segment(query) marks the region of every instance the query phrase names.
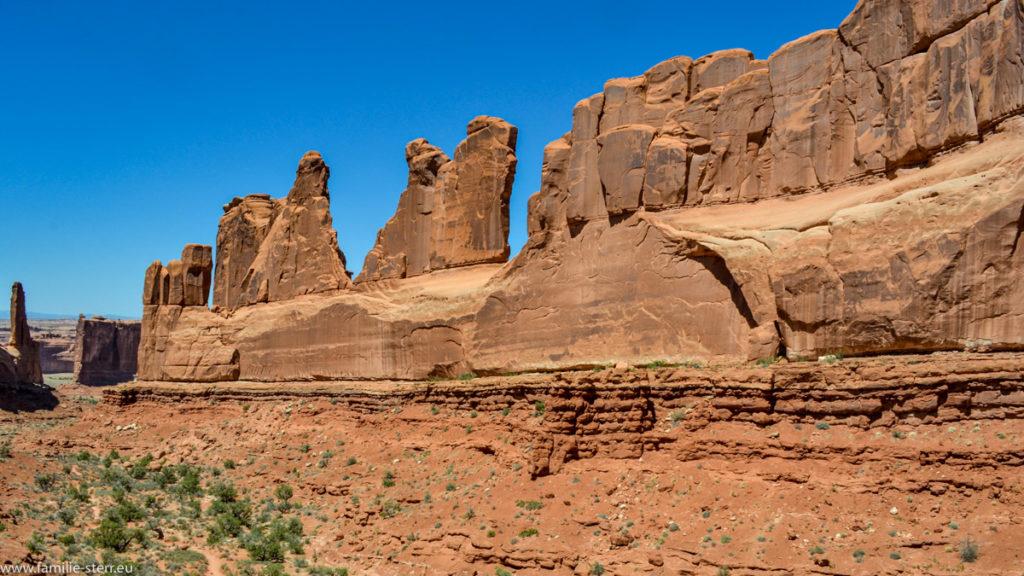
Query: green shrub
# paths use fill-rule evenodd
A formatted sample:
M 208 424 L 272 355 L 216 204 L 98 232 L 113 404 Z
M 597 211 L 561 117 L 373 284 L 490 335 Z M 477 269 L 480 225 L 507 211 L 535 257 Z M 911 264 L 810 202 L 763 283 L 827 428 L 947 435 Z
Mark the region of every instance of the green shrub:
M 153 459 L 152 454 L 146 454 L 144 457 L 137 461 L 131 466 L 129 474 L 133 479 L 140 480 L 145 478 L 148 472 L 148 468 Z
M 535 528 L 529 528 L 524 530 L 519 533 L 519 537 L 522 538 L 537 536 L 540 532 Z
M 861 549 L 857 549 L 851 554 L 857 563 L 861 563 L 866 555 L 865 551 Z
M 0 461 L 5 461 L 11 457 L 10 442 L 4 442 L 0 444 Z
M 227 470 L 232 470 L 236 468 L 236 462 L 232 459 L 226 459 L 223 464 L 223 467 Z
M 88 489 L 84 484 L 80 484 L 79 486 L 69 485 L 67 492 L 68 497 L 73 500 L 84 503 L 89 502 L 91 498 Z
M 516 502 L 516 506 L 524 509 L 530 511 L 540 510 L 543 506 L 542 502 L 532 500 L 528 501 L 519 500 Z
M 962 561 L 967 563 L 971 563 L 975 562 L 979 555 L 979 550 L 978 543 L 970 539 L 963 540 L 960 547 L 959 554 Z
M 462 381 L 466 381 L 471 380 L 477 378 L 477 375 L 473 373 L 465 373 L 458 376 L 458 380 Z
M 532 416 L 539 417 L 544 417 L 546 410 L 546 406 L 544 402 L 539 400 L 534 403 L 535 410 Z
M 815 427 L 819 430 L 827 430 L 830 428 L 830 424 L 826 422 L 820 421 L 815 424 Z
M 292 487 L 286 484 L 280 484 L 275 489 L 275 495 L 279 500 L 286 501 L 290 500 L 293 496 L 294 492 Z
M 125 528 L 125 524 L 117 519 L 108 517 L 103 519 L 98 527 L 92 531 L 90 538 L 92 546 L 95 548 L 111 550 L 115 552 L 122 553 L 128 549 L 132 541 L 132 536 Z
M 394 474 L 389 470 L 385 472 L 385 474 L 382 483 L 383 487 L 387 488 L 395 486 Z
M 44 473 L 35 476 L 35 484 L 40 490 L 48 492 L 52 490 L 58 484 L 58 477 L 52 473 Z
M 26 544 L 26 547 L 32 556 L 40 556 L 47 550 L 44 541 L 44 537 L 39 532 L 33 532 Z
M 599 562 L 595 561 L 590 566 L 589 574 L 595 576 L 600 576 L 606 573 L 605 567 Z
M 397 515 L 402 509 L 400 505 L 396 500 L 389 499 L 381 503 L 380 513 L 381 518 L 391 518 Z
M 64 525 L 71 526 L 73 525 L 77 515 L 75 511 L 69 508 L 60 508 L 57 512 L 57 517 Z

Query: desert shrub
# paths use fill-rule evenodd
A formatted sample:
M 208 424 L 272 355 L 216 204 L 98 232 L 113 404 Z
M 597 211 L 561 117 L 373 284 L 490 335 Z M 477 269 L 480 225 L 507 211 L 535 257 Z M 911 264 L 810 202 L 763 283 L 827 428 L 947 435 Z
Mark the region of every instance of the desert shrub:
M 79 486 L 69 485 L 67 492 L 67 496 L 72 500 L 84 503 L 89 502 L 91 498 L 88 489 L 84 484 L 80 484 Z
M 61 507 L 57 512 L 57 517 L 63 525 L 72 526 L 77 516 L 76 512 L 69 508 L 65 508 Z
M 44 473 L 35 476 L 35 484 L 41 491 L 52 491 L 58 482 L 58 477 L 52 473 Z
M 381 518 L 391 518 L 398 514 L 401 510 L 401 506 L 396 500 L 389 499 L 381 503 L 380 514 Z
M 524 530 L 519 533 L 519 537 L 522 538 L 537 536 L 540 532 L 535 528 L 529 528 Z
M 125 527 L 124 523 L 116 519 L 107 517 L 103 519 L 98 527 L 92 531 L 90 537 L 91 543 L 94 548 L 109 550 L 120 553 L 125 552 L 129 547 L 132 541 L 132 536 Z
M 146 454 L 144 457 L 134 463 L 131 467 L 129 473 L 131 477 L 137 480 L 144 479 L 149 472 L 148 468 L 154 457 L 150 454 Z
M 233 485 L 218 482 L 212 486 L 209 491 L 216 499 L 210 506 L 208 514 L 214 518 L 214 522 L 208 529 L 207 543 L 216 544 L 228 537 L 239 537 L 245 528 L 251 527 L 252 513 L 251 504 L 248 499 L 238 500 L 238 494 Z
M 293 496 L 294 492 L 292 487 L 286 484 L 280 484 L 275 489 L 275 495 L 279 500 L 286 501 L 290 500 Z
M 978 543 L 970 539 L 963 540 L 960 547 L 959 554 L 962 561 L 966 563 L 971 563 L 975 562 L 979 555 L 979 550 Z
M 32 556 L 38 556 L 43 554 L 46 550 L 43 534 L 34 531 L 26 543 L 26 547 Z
M 203 492 L 201 485 L 201 470 L 197 467 L 183 464 L 178 466 L 174 473 L 179 477 L 174 491 L 181 496 L 200 496 Z
M 594 563 L 590 564 L 589 574 L 595 576 L 600 576 L 606 573 L 605 567 L 599 562 L 595 561 Z
M 519 500 L 516 502 L 516 506 L 524 509 L 530 511 L 540 510 L 543 506 L 542 502 L 532 500 L 528 501 Z

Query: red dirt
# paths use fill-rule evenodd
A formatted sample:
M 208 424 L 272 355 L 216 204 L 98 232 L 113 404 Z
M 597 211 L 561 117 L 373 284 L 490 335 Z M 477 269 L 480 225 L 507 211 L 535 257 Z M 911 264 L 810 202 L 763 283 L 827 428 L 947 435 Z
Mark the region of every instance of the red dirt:
M 835 364 L 799 363 L 761 367 L 690 367 L 526 375 L 461 382 L 253 384 L 196 387 L 174 384 L 133 384 L 106 391 L 101 405 L 81 401 L 82 389 L 63 387 L 55 410 L 2 414 L 2 434 L 13 437 L 12 459 L 0 466 L 0 518 L 20 503 L 38 499 L 29 486 L 34 474 L 60 469 L 56 457 L 83 449 L 102 454 L 113 448 L 133 459 L 150 452 L 160 461 L 219 466 L 229 457 L 239 464 L 221 475 L 257 498 L 269 496 L 280 482 L 293 485 L 308 540 L 304 555 L 312 564 L 349 567 L 353 574 L 495 574 L 498 566 L 517 574 L 588 574 L 597 562 L 610 574 L 720 574 L 833 574 L 943 574 L 953 572 L 1020 575 L 1024 568 L 1021 466 L 1024 461 L 1024 354 L 944 354 L 843 360 Z M 27 518 L 0 533 L 0 558 L 20 560 L 29 534 L 45 525 Z M 958 551 L 968 538 L 979 546 L 977 562 L 964 564 Z M 376 497 L 398 503 L 400 511 L 388 518 Z M 217 554 L 206 554 L 211 573 L 219 576 Z M 393 472 L 394 487 L 383 486 L 386 471 Z M 138 430 L 115 430 L 134 422 Z

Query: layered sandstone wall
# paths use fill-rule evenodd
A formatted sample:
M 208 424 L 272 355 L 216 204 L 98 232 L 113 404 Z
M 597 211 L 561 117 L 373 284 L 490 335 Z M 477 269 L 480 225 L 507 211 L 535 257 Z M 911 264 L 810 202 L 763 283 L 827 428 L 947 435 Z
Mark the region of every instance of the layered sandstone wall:
M 742 49 L 662 62 L 639 77 L 608 81 L 604 91 L 576 105 L 571 131 L 545 149 L 541 190 L 529 200 L 529 241 L 507 265 L 508 196 L 515 167 L 515 127 L 485 116 L 472 121 L 453 161 L 422 139 L 406 148 L 411 178 L 394 217 L 383 228 L 357 282 L 349 282 L 329 218 L 326 167 L 317 153 L 306 154 L 288 199 L 252 196 L 229 203 L 218 234 L 214 311 L 205 307 L 210 248 L 194 263 L 153 264 L 147 276 L 139 378 L 158 380 L 408 379 L 577 367 L 699 358 L 726 361 L 908 351 L 1024 349 L 1024 251 L 1017 250 L 1024 223 L 1024 10 L 1020 0 L 961 0 L 951 3 L 863 0 L 840 27 L 789 43 L 763 62 Z
M 138 368 L 138 354 L 142 325 L 140 321 L 125 321 L 111 320 L 100 317 L 86 318 L 80 315 L 77 327 L 74 363 L 74 380 L 80 384 L 93 385 L 113 384 L 132 380 L 135 376 Z

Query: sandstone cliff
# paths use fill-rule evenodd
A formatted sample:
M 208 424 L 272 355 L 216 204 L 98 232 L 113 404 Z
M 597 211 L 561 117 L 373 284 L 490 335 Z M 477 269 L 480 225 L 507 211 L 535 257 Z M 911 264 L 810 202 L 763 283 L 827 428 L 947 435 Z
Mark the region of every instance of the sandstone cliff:
M 225 207 L 225 214 L 221 219 L 217 243 L 217 282 L 214 293 L 213 305 L 231 309 L 254 303 L 286 300 L 300 295 L 338 290 L 349 286 L 351 282 L 345 268 L 345 258 L 338 245 L 329 210 L 329 193 L 327 185 L 330 171 L 318 152 L 310 151 L 304 155 L 297 169 L 295 184 L 285 199 L 275 201 L 264 195 L 253 195 L 242 199 L 236 198 Z
M 135 376 L 138 366 L 138 352 L 141 334 L 141 322 L 109 320 L 98 316 L 88 319 L 80 315 L 77 326 L 74 365 L 74 380 L 81 384 L 94 385 L 118 383 L 132 380 Z
M 21 282 L 15 282 L 12 286 L 10 313 L 10 338 L 6 348 L 0 347 L 0 383 L 20 383 L 39 384 L 43 383 L 40 361 L 39 345 L 31 337 L 26 311 L 25 295 Z
M 841 26 L 786 44 L 764 62 L 739 49 L 697 58 L 675 57 L 634 78 L 610 80 L 603 91 L 575 106 L 571 131 L 545 149 L 541 189 L 529 201 L 529 239 L 522 252 L 506 265 L 507 195 L 514 168 L 515 129 L 497 119 L 474 119 L 453 161 L 421 139 L 406 148 L 411 178 L 394 217 L 381 232 L 357 284 L 344 279 L 326 206 L 326 169 L 318 155 L 304 157 L 293 193 L 283 202 L 257 196 L 231 202 L 220 226 L 214 312 L 184 294 L 184 263 L 156 264 L 147 272 L 140 378 L 162 380 L 283 380 L 449 376 L 698 358 L 728 360 L 908 351 L 1024 349 L 1021 235 L 1024 225 L 1024 8 L 1018 0 L 963 0 L 951 3 L 863 0 Z
M 468 124 L 466 139 L 457 147 L 453 160 L 423 139 L 414 140 L 406 148 L 406 160 L 409 166 L 408 186 L 401 196 L 396 214 L 378 233 L 376 244 L 366 257 L 363 271 L 357 280 L 373 280 L 410 277 L 438 270 L 482 263 L 507 261 L 510 251 L 507 239 L 509 231 L 509 204 L 516 164 L 515 150 L 517 129 L 501 119 L 480 116 Z

